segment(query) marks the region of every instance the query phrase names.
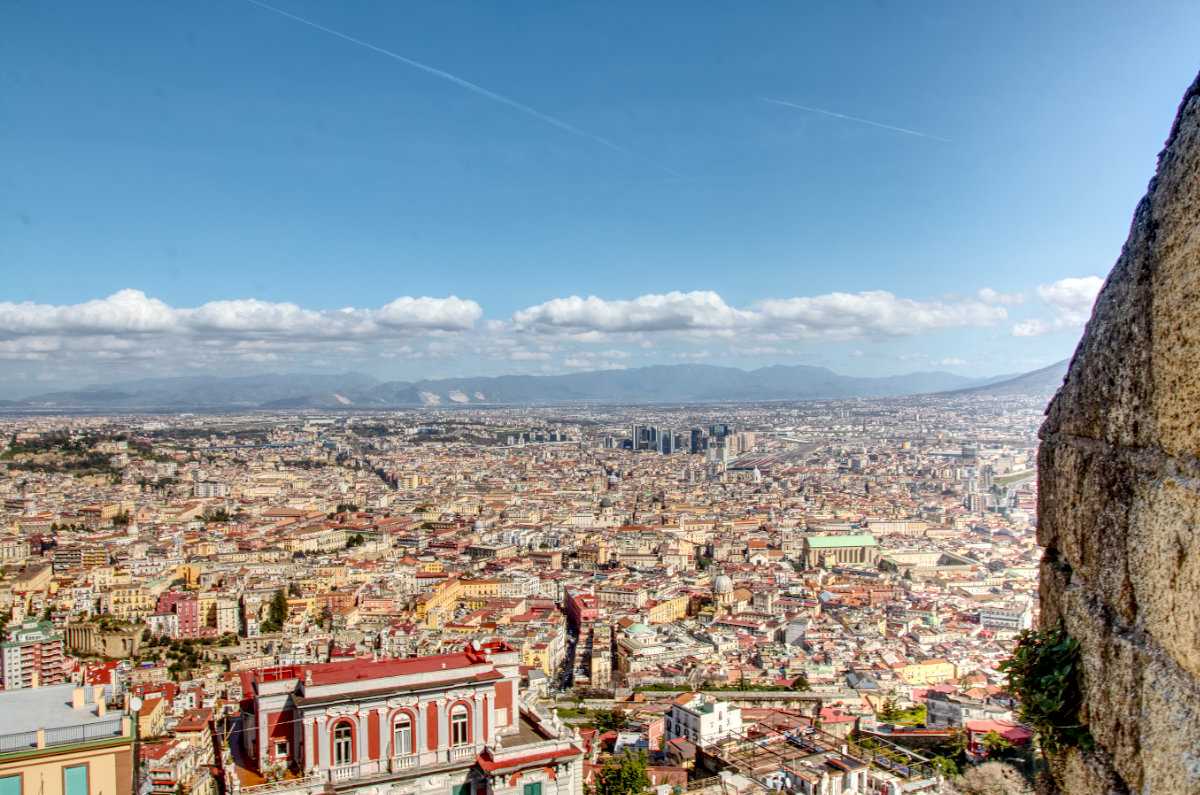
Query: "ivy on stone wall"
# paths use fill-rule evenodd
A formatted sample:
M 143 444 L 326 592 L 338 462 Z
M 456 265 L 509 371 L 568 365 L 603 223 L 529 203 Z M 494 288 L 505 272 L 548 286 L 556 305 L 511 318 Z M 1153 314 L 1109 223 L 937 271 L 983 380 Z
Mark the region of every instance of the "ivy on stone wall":
M 1089 729 L 1080 719 L 1082 696 L 1079 680 L 1079 643 L 1068 635 L 1060 622 L 1045 630 L 1021 632 L 1013 656 L 999 666 L 1007 674 L 1010 692 L 1021 700 L 1020 717 L 1039 733 L 1043 749 L 1055 755 L 1067 746 L 1089 751 L 1094 743 Z

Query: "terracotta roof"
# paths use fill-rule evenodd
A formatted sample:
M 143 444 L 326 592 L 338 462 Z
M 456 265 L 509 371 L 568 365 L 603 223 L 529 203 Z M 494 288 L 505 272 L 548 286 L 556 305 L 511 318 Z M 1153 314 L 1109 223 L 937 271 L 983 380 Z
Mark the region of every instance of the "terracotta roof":
M 565 749 L 531 754 L 515 758 L 496 761 L 480 756 L 477 760 L 476 764 L 486 771 L 491 772 L 499 770 L 504 770 L 522 767 L 527 765 L 543 763 L 555 759 L 583 754 L 582 750 L 573 745 Z

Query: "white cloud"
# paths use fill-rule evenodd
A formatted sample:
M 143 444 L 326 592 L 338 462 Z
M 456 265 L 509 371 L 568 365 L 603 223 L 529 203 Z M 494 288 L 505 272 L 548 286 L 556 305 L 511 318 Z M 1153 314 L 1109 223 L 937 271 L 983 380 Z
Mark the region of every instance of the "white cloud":
M 453 332 L 471 329 L 483 313 L 477 302 L 458 298 L 400 297 L 376 310 L 362 309 L 308 310 L 289 302 L 269 302 L 253 299 L 212 301 L 195 308 L 174 308 L 137 290 L 125 289 L 105 298 L 79 304 L 58 306 L 45 304 L 0 302 L 0 338 L 29 338 L 37 336 L 88 336 L 104 334 L 128 337 L 159 334 L 252 336 L 278 334 L 296 338 L 395 338 L 397 331 Z
M 874 340 L 911 336 L 961 326 L 993 325 L 1007 319 L 1006 309 L 973 297 L 917 300 L 901 298 L 883 290 L 853 294 L 835 293 L 820 296 L 761 300 L 744 309 L 732 307 L 713 291 L 645 295 L 631 300 L 607 300 L 592 296 L 555 299 L 514 313 L 510 325 L 516 333 L 566 336 L 583 343 L 655 337 L 694 342 L 718 337 L 729 338 L 750 333 L 761 335 L 758 339 L 828 342 L 850 340 Z
M 671 292 L 610 301 L 596 296 L 555 298 L 514 312 L 506 319 L 484 318 L 484 308 L 470 299 L 401 296 L 373 308 L 353 307 L 322 309 L 250 298 L 214 301 L 191 307 L 176 307 L 131 288 L 103 298 L 65 305 L 0 302 L 0 361 L 27 362 L 29 377 L 53 367 L 65 378 L 96 381 L 132 375 L 277 370 L 323 366 L 349 368 L 361 363 L 399 368 L 421 359 L 422 371 L 409 370 L 403 377 L 468 374 L 482 362 L 503 363 L 504 372 L 575 369 L 613 369 L 663 359 L 812 356 L 810 345 L 896 341 L 909 350 L 920 347 L 904 340 L 946 330 L 1007 324 L 1009 309 L 1036 294 L 1045 317 L 1024 318 L 1010 333 L 1023 337 L 1084 322 L 1101 280 L 1092 277 L 1057 281 L 1024 293 L 1003 294 L 986 287 L 971 295 L 906 298 L 882 290 L 764 299 L 736 307 L 713 291 Z M 955 360 L 943 360 L 938 366 L 963 366 Z
M 774 346 L 730 346 L 726 355 L 735 356 L 786 356 L 790 357 L 800 355 L 799 352 L 791 348 L 786 348 Z
M 687 293 L 673 292 L 663 295 L 645 295 L 632 300 L 604 300 L 592 295 L 585 299 L 578 296 L 556 299 L 516 312 L 511 318 L 516 331 L 556 331 L 581 334 L 592 332 L 619 334 L 730 328 L 749 319 L 750 313 L 731 308 L 715 293 L 707 290 Z
M 0 302 L 0 360 L 51 363 L 89 381 L 129 372 L 168 374 L 197 369 L 224 372 L 278 363 L 282 366 L 312 366 L 316 356 L 341 367 L 380 357 L 409 360 L 425 355 L 408 343 L 441 344 L 452 349 L 452 340 L 471 332 L 483 311 L 476 302 L 457 298 L 399 297 L 377 309 L 312 310 L 291 303 L 245 299 L 214 301 L 195 307 L 173 307 L 138 290 L 125 289 L 103 298 L 70 305 Z
M 176 328 L 177 320 L 175 311 L 161 301 L 149 298 L 141 291 L 125 289 L 103 299 L 95 299 L 79 304 L 64 306 L 42 305 L 26 302 L 20 303 L 0 302 L 0 337 L 32 337 L 38 335 L 82 335 L 104 333 L 140 333 L 169 332 Z
M 481 308 L 474 300 L 465 300 L 451 296 L 444 299 L 425 297 L 400 297 L 373 313 L 373 319 L 382 326 L 400 329 L 418 329 L 444 331 L 459 331 L 471 329 L 483 313 Z
M 820 296 L 783 299 L 767 299 L 751 306 L 762 315 L 764 325 L 782 336 L 813 342 L 860 340 L 876 340 L 913 336 L 957 327 L 994 325 L 1006 319 L 1007 313 L 1004 307 L 989 305 L 976 298 L 928 299 L 919 301 L 900 297 L 885 291 L 868 291 L 855 294 L 835 293 Z
M 1097 295 L 1103 284 L 1103 279 L 1095 276 L 1078 278 L 1066 278 L 1047 284 L 1039 285 L 1036 289 L 1037 296 L 1055 313 L 1050 318 L 1034 317 L 1015 324 L 1012 331 L 1013 337 L 1029 337 L 1082 326 L 1089 318 Z
M 711 351 L 702 349 L 691 351 L 677 351 L 665 354 L 665 358 L 674 359 L 701 359 L 710 358 L 714 355 Z M 649 354 L 650 358 L 662 358 L 663 354 Z
M 627 368 L 624 363 L 600 359 L 586 352 L 578 356 L 568 357 L 563 360 L 564 367 L 576 370 L 622 370 Z
M 518 349 L 510 353 L 507 358 L 513 361 L 545 361 L 551 359 L 551 354 L 544 351 L 535 351 L 524 349 Z
M 960 367 L 965 366 L 969 363 L 967 361 L 959 358 L 945 358 L 943 359 L 930 362 L 931 365 L 943 367 Z
M 977 294 L 980 299 L 986 303 L 991 304 L 997 304 L 1010 307 L 1022 305 L 1030 299 L 1030 294 L 1026 291 L 1008 294 L 1003 294 L 989 287 L 986 287 L 979 290 Z

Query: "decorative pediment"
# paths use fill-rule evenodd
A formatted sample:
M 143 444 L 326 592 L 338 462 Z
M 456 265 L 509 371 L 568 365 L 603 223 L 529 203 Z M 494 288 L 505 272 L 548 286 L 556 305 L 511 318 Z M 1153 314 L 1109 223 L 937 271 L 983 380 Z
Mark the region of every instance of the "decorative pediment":
M 389 708 L 412 707 L 416 707 L 419 703 L 419 699 L 414 696 L 395 696 L 387 700 L 387 705 Z

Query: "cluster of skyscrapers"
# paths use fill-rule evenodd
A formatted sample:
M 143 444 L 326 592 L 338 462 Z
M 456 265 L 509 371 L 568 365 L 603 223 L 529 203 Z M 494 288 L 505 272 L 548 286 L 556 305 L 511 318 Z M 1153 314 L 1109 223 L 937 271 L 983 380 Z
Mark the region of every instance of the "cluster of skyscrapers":
M 685 433 L 678 433 L 671 429 L 663 429 L 652 425 L 632 424 L 630 438 L 619 445 L 626 449 L 655 451 L 660 454 L 668 455 L 683 451 L 693 454 L 704 454 L 707 449 L 722 446 L 726 438 L 733 433 L 727 424 L 712 425 L 706 434 L 704 429 L 695 426 Z

